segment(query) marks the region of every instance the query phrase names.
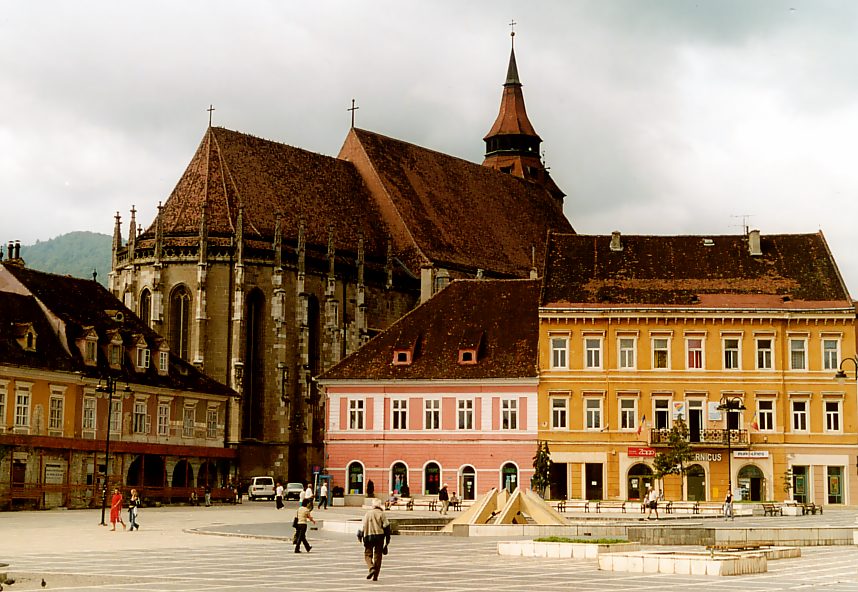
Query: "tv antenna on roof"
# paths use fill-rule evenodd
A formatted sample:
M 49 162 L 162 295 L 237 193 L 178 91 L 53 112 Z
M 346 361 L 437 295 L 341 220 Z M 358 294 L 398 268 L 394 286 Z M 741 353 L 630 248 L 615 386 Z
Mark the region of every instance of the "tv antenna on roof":
M 739 215 L 732 215 L 729 217 L 736 219 L 741 219 L 741 223 L 731 224 L 731 227 L 739 227 L 745 237 L 749 234 L 749 222 L 753 215 L 749 214 L 741 214 Z

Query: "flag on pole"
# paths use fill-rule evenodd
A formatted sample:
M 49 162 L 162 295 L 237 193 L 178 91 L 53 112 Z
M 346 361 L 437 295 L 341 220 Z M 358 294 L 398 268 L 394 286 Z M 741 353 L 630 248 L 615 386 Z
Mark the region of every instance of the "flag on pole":
M 644 415 L 643 415 L 639 424 L 639 426 L 637 430 L 637 435 L 640 435 L 643 427 L 646 420 L 646 416 Z
M 759 414 L 755 413 L 751 424 L 752 428 L 756 431 L 759 431 L 758 415 Z

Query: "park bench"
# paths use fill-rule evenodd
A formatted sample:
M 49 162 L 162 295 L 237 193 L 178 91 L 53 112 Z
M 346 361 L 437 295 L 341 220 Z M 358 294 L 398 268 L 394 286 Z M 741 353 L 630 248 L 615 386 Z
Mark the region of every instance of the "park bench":
M 811 514 L 815 515 L 816 513 L 823 514 L 823 510 L 822 506 L 816 504 L 812 503 L 805 503 L 799 504 L 802 509 L 802 514 L 804 515 Z
M 667 509 L 667 513 L 677 513 L 700 514 L 700 505 L 698 501 L 670 501 Z
M 763 503 L 762 506 L 764 512 L 764 516 L 768 516 L 783 515 L 783 508 L 781 505 L 772 503 Z
M 700 514 L 719 515 L 723 514 L 724 508 L 724 504 L 719 502 L 694 502 L 698 504 L 696 513 Z
M 569 510 L 574 511 L 576 510 L 586 512 L 584 513 L 589 513 L 590 506 L 590 502 L 587 500 L 565 500 L 565 510 Z
M 599 513 L 604 509 L 607 510 L 619 510 L 623 513 L 627 512 L 626 511 L 626 501 L 603 501 L 605 500 L 596 502 L 596 512 Z
M 439 502 L 436 497 L 431 497 L 426 496 L 422 497 L 411 497 L 411 503 L 407 506 L 407 510 L 412 510 L 416 507 L 426 507 L 430 511 L 434 511 L 439 507 Z
M 710 551 L 722 551 L 726 552 L 737 551 L 758 551 L 763 547 L 768 547 L 773 546 L 769 543 L 727 543 L 723 544 L 706 545 L 706 549 Z
M 404 508 L 407 510 L 412 510 L 414 500 L 411 498 L 401 497 L 403 498 L 398 498 L 394 501 L 388 500 L 385 501 L 385 509 L 389 510 L 395 508 Z

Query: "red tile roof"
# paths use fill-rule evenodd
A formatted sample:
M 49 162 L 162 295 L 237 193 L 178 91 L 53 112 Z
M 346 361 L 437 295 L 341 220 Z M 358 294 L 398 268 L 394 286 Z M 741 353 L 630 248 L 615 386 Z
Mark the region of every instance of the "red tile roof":
M 611 236 L 592 236 L 556 234 L 549 238 L 541 304 L 547 307 L 578 305 L 593 307 L 619 307 L 631 305 L 680 306 L 684 308 L 747 308 L 786 309 L 851 307 L 851 299 L 821 232 L 816 234 L 762 235 L 761 241 L 762 256 L 751 256 L 746 236 L 621 236 L 622 251 L 610 250 Z
M 352 130 L 345 144 L 353 149 L 350 159 L 330 157 L 214 126 L 208 130 L 192 160 L 162 209 L 164 245 L 189 246 L 196 245 L 203 207 L 207 206 L 208 232 L 211 244 L 235 234 L 238 209 L 242 207 L 245 243 L 271 249 L 277 213 L 281 214 L 284 247 L 296 244 L 300 221 L 304 220 L 308 249 L 324 254 L 331 229 L 337 252 L 356 252 L 359 234 L 364 237 L 367 259 L 384 260 L 388 241 L 392 236 L 394 252 L 415 277 L 426 263 L 471 272 L 481 267 L 490 275 L 524 276 L 531 269 L 531 247 L 536 245 L 539 258 L 548 229 L 573 233 L 560 204 L 538 185 L 453 157 L 363 130 Z M 137 249 L 150 249 L 155 239 L 154 221 L 137 242 Z
M 408 314 L 360 349 L 323 374 L 319 380 L 410 380 L 453 379 L 468 380 L 502 378 L 535 378 L 537 374 L 538 308 L 539 280 L 457 280 Z M 416 343 L 414 359 L 410 365 L 393 365 L 393 352 L 399 345 Z M 472 365 L 458 364 L 458 354 L 464 343 L 479 345 L 477 363 Z
M 351 159 L 366 178 L 375 179 L 384 195 L 381 208 L 388 224 L 397 229 L 391 234 L 408 238 L 412 242 L 414 259 L 406 262 L 415 266 L 420 254 L 440 267 L 482 269 L 512 276 L 526 275 L 531 267 L 532 247 L 536 247 L 537 264 L 541 265 L 542 247 L 549 229 L 561 232 L 574 232 L 562 210 L 562 204 L 540 185 L 454 157 L 364 130 L 353 129 L 340 155 Z

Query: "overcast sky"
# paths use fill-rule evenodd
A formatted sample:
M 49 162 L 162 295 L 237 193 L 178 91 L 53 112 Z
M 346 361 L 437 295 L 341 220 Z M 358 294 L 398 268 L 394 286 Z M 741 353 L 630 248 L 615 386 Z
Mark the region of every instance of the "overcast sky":
M 152 221 L 158 202 L 167 198 L 198 145 L 207 127 L 209 103 L 214 104 L 214 124 L 334 156 L 348 133 L 350 99 L 358 102 L 357 126 L 481 163 L 485 136 L 497 113 L 509 52 L 509 20 L 516 20 L 516 55 L 530 118 L 541 137 L 553 178 L 567 194 L 565 211 L 579 233 L 739 234 L 743 215 L 764 234 L 824 231 L 853 296 L 858 296 L 858 250 L 853 247 L 858 210 L 858 2 L 815 0 L 567 0 L 554 2 L 486 1 L 218 2 L 0 1 L 0 243 L 16 238 L 27 244 L 78 229 L 112 233 L 114 211 L 121 211 L 125 233 L 132 204 L 144 228 Z

